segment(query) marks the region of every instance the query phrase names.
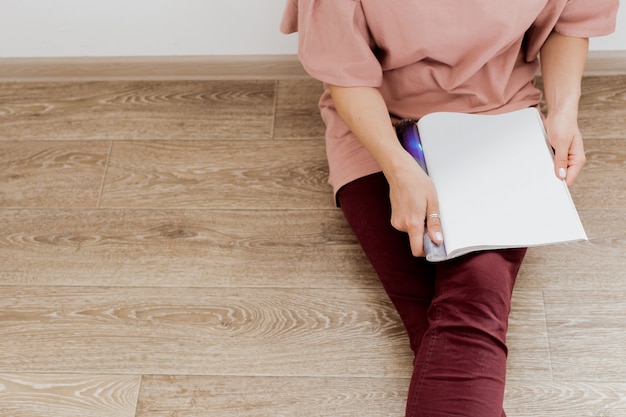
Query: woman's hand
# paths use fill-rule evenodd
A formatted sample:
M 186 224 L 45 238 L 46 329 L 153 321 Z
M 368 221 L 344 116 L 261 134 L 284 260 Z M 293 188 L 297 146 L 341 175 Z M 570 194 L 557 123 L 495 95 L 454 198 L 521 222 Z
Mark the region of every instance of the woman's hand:
M 423 245 L 425 226 L 432 241 L 438 245 L 444 241 L 439 216 L 439 207 L 435 188 L 431 180 L 407 152 L 409 159 L 402 161 L 392 173 L 386 174 L 390 185 L 390 198 L 392 210 L 391 225 L 398 230 L 408 233 L 412 252 L 414 256 L 425 256 Z M 438 216 L 427 217 L 434 214 Z
M 387 107 L 378 89 L 370 87 L 342 87 L 329 85 L 333 102 L 341 118 L 379 164 L 390 186 L 390 197 L 392 209 L 391 223 L 396 229 L 408 233 L 413 255 L 424 256 L 423 244 L 425 223 L 427 218 L 429 234 L 434 243 L 439 244 L 443 241 L 439 219 L 434 217 L 428 218 L 431 214 L 439 214 L 438 203 L 434 187 L 430 179 L 408 152 L 402 148 L 392 124 Z
M 555 172 L 558 177 L 565 180 L 568 186 L 572 185 L 586 161 L 582 136 L 578 126 L 576 114 L 570 115 L 548 115 L 545 121 L 545 125 L 549 141 L 555 152 Z

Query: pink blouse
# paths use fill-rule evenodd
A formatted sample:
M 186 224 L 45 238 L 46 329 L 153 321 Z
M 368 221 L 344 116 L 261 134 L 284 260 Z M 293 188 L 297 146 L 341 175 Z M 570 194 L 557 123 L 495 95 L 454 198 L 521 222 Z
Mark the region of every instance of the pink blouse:
M 565 36 L 588 37 L 605 35 L 614 31 L 619 0 L 430 0 L 288 0 L 281 26 L 282 33 L 299 33 L 298 56 L 306 71 L 313 77 L 327 84 L 342 86 L 369 86 L 379 88 L 393 118 L 417 118 L 434 111 L 451 111 L 475 113 L 498 113 L 538 105 L 542 93 L 533 85 L 538 68 L 538 52 L 553 29 Z M 326 125 L 326 145 L 330 171 L 329 181 L 335 192 L 342 186 L 360 177 L 380 171 L 380 167 L 335 112 L 327 87 L 319 102 L 322 117 Z

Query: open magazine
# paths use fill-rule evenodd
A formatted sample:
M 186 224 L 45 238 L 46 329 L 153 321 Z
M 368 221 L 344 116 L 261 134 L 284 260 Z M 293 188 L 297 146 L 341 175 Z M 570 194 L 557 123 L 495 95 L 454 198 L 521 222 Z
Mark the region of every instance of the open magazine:
M 535 246 L 585 240 L 587 237 L 566 184 L 555 176 L 552 150 L 547 140 L 541 117 L 536 107 L 495 115 L 485 115 L 445 112 L 430 113 L 416 123 L 405 120 L 398 123 L 397 130 L 400 141 L 429 174 L 437 190 L 444 244 L 437 246 L 425 235 L 425 248 L 427 259 L 434 262 L 441 261 L 479 250 Z

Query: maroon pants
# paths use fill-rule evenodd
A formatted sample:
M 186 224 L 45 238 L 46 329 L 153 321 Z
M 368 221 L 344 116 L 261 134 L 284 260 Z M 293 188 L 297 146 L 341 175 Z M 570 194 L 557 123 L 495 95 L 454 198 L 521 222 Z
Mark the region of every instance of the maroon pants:
M 377 273 L 387 293 L 398 312 L 408 333 L 411 348 L 415 354 L 414 368 L 408 395 L 406 417 L 500 417 L 505 415 L 502 408 L 505 382 L 507 350 L 506 337 L 511 297 L 516 276 L 526 251 L 522 249 L 479 252 L 436 264 L 412 256 L 407 234 L 396 230 L 390 224 L 391 213 L 388 184 L 383 174 L 374 174 L 345 185 L 338 193 L 338 200 L 347 220 Z

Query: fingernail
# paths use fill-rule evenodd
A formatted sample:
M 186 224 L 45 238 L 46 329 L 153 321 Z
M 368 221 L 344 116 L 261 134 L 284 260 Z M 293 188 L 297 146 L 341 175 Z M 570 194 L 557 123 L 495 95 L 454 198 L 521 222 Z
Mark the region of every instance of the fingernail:
M 561 179 L 565 179 L 566 177 L 566 173 L 567 173 L 565 168 L 560 168 L 558 172 L 559 172 L 559 176 Z
M 435 235 L 436 240 L 441 241 L 443 241 L 443 236 L 441 232 L 436 232 Z

